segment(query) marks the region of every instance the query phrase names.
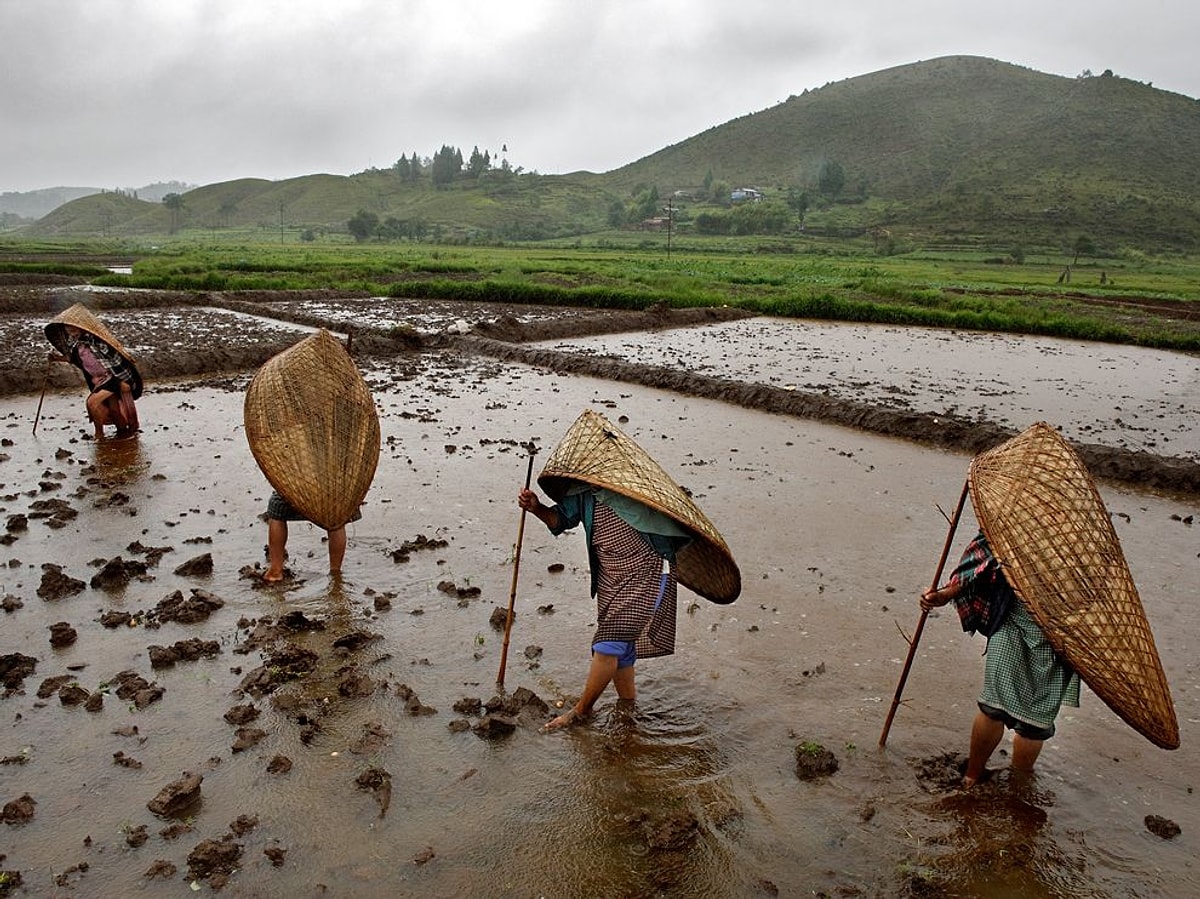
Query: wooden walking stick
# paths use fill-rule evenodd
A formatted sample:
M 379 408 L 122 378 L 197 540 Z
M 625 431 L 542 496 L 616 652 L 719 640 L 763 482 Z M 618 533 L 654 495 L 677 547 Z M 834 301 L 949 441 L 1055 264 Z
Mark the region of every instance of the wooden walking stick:
M 48 357 L 46 366 L 42 389 L 33 425 L 33 433 L 35 436 L 40 418 L 40 414 L 48 384 L 51 362 Z
M 905 664 L 885 723 L 879 741 L 879 748 L 885 747 L 890 728 L 901 700 L 902 693 L 909 673 L 928 613 L 922 609 L 916 628 L 910 641 L 910 646 Z M 969 490 L 969 480 L 964 485 L 954 514 L 950 520 L 949 529 L 933 580 L 931 589 L 937 589 L 952 543 L 953 539 Z
M 503 687 L 504 681 L 507 655 L 510 641 L 511 628 L 513 620 L 525 520 L 526 516 L 526 511 L 523 507 L 520 514 L 519 524 L 514 553 L 513 571 L 510 594 L 506 618 L 500 664 L 496 682 L 498 687 Z M 525 482 L 525 489 L 529 489 L 531 480 L 536 449 L 531 441 L 527 446 L 528 452 L 528 467 Z

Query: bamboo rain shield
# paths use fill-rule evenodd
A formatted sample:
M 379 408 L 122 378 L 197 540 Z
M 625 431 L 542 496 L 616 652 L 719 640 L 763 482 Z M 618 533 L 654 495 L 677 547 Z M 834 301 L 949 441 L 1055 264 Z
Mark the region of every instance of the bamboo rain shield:
M 1010 440 L 975 457 L 969 469 L 970 492 L 977 519 L 1011 586 L 1048 638 L 1055 651 L 1073 666 L 1083 680 L 1117 715 L 1156 745 L 1169 750 L 1179 747 L 1179 730 L 1171 695 L 1147 619 L 1109 515 L 1087 469 L 1074 449 L 1050 426 L 1040 421 Z
M 740 572 L 724 539 L 683 489 L 634 441 L 615 427 L 601 413 L 587 409 L 577 419 L 547 461 L 537 480 L 541 489 L 558 502 L 576 481 L 608 489 L 638 501 L 670 517 L 688 531 L 693 540 L 677 554 L 675 566 L 677 581 L 704 598 L 719 604 L 732 603 L 739 596 L 741 587 Z

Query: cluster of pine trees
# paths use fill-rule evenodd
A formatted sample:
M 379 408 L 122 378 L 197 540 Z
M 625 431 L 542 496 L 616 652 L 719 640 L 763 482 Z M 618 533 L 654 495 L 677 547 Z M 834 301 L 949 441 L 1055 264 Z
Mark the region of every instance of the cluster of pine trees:
M 489 151 L 481 151 L 475 146 L 466 162 L 460 148 L 444 145 L 429 159 L 421 160 L 415 151 L 409 156 L 402 155 L 392 167 L 397 176 L 404 181 L 412 183 L 427 175 L 435 187 L 445 187 L 462 178 L 477 180 L 490 173 L 497 172 L 505 175 L 520 174 L 522 169 L 512 169 L 506 157 L 502 157 L 498 166 L 493 166 L 493 159 Z M 501 152 L 507 152 L 505 146 Z

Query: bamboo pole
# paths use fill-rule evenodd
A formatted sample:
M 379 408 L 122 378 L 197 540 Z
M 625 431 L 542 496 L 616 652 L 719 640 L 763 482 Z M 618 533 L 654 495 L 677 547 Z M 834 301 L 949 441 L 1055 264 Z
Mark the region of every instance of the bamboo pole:
M 507 656 L 510 642 L 511 629 L 514 616 L 514 611 L 526 514 L 526 510 L 522 508 L 520 515 L 519 524 L 515 547 L 512 580 L 505 624 L 501 658 L 496 682 L 498 687 L 503 688 L 504 682 Z M 528 445 L 528 467 L 524 486 L 527 491 L 530 486 L 536 449 L 531 441 Z
M 901 700 L 902 693 L 909 673 L 928 613 L 922 610 L 915 630 L 911 639 L 907 658 L 895 692 L 894 697 L 879 740 L 880 749 L 885 746 L 892 723 Z M 957 527 L 969 490 L 969 480 L 964 485 L 954 513 L 950 520 L 949 529 L 932 583 L 931 590 L 938 587 Z
M 48 356 L 47 360 L 41 393 L 32 429 L 34 436 L 36 434 L 42 408 L 48 384 L 50 369 L 52 363 Z

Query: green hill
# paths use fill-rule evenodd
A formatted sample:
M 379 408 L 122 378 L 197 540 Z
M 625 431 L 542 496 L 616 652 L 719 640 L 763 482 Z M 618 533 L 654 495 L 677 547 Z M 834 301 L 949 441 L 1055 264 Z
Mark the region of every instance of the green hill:
M 176 222 L 165 206 L 104 194 L 67 203 L 26 230 L 30 235 L 162 234 L 172 229 L 310 229 L 319 234 L 346 233 L 348 220 L 361 210 L 393 223 L 393 233 L 432 238 L 536 239 L 597 232 L 612 227 L 614 210 L 635 223 L 680 190 L 679 225 L 685 229 L 706 211 L 723 216 L 731 188 L 753 186 L 770 201 L 792 198 L 791 215 L 804 204 L 803 227 L 808 234 L 885 234 L 905 245 L 1062 245 L 1085 235 L 1102 248 L 1136 247 L 1148 250 L 1195 250 L 1200 244 L 1200 195 L 1194 184 L 1194 160 L 1200 157 L 1200 107 L 1196 100 L 1111 74 L 1065 79 L 990 59 L 956 56 L 915 63 L 825 85 L 765 110 L 730 121 L 606 174 L 545 175 L 495 170 L 436 189 L 427 172 L 414 183 L 387 169 L 348 176 L 315 175 L 278 182 L 249 179 L 202 187 L 186 193 Z M 801 218 L 769 226 L 795 233 Z
M 942 236 L 984 234 L 995 240 L 1073 230 L 1116 241 L 1195 247 L 1200 230 L 1200 200 L 1192 173 L 1200 142 L 1200 105 L 1195 100 L 1111 75 L 1069 79 L 981 58 L 952 57 L 904 66 L 826 86 L 759 113 L 730 122 L 620 169 L 621 185 L 677 179 L 680 184 L 698 184 L 710 170 L 720 180 L 779 190 L 794 184 L 813 189 L 823 165 L 835 161 L 846 174 L 841 206 L 859 206 L 824 218 L 861 227 L 903 227 Z

